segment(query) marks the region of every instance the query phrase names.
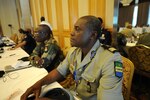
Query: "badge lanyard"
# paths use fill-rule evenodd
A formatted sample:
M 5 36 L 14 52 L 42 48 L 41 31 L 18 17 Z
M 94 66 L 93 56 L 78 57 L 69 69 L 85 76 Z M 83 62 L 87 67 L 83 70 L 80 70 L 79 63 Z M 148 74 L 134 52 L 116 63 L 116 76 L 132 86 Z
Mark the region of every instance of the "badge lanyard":
M 75 91 L 76 91 L 78 85 L 81 79 L 81 75 L 79 79 L 77 76 L 77 60 L 75 60 L 74 59 L 73 64 L 75 68 L 74 73 L 73 71 L 73 76 L 76 84 L 74 92 Z M 91 58 L 90 62 L 83 66 L 82 68 L 82 72 L 80 73 L 83 73 L 88 65 L 92 62 L 93 58 L 94 58 L 99 47 L 97 47 L 97 49 L 92 51 L 91 52 Z

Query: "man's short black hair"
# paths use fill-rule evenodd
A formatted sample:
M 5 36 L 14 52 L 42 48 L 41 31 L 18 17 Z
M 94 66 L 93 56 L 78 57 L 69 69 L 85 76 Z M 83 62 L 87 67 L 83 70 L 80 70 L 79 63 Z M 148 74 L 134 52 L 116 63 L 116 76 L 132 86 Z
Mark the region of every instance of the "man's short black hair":
M 42 21 L 40 22 L 45 21 L 45 17 L 43 16 L 39 19 Z
M 117 42 L 119 46 L 126 46 L 127 42 L 126 37 L 125 35 L 121 33 L 117 33 Z
M 103 21 L 101 17 L 100 17 L 98 17 L 98 18 L 102 25 Z
M 101 23 L 97 17 L 89 15 L 90 16 L 84 16 L 79 19 L 83 19 L 87 21 L 86 25 L 88 26 L 86 27 L 92 31 L 96 31 L 98 35 L 97 36 L 98 39 L 101 35 Z
M 31 30 L 25 29 L 27 30 L 23 30 L 21 27 L 18 31 L 22 34 L 24 34 L 29 35 L 27 34 L 31 33 Z

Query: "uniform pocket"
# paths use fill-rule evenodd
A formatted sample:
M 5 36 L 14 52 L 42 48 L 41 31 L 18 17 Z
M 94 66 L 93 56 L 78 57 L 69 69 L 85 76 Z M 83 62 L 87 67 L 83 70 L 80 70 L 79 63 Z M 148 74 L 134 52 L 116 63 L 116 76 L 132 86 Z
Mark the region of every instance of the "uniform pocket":
M 94 77 L 91 75 L 86 74 L 82 74 L 82 78 L 89 82 L 94 82 L 96 80 L 95 77 Z
M 96 78 L 91 76 L 92 75 L 82 75 L 82 79 L 84 80 L 85 87 L 87 91 L 87 92 L 92 93 L 96 93 L 97 91 L 97 89 L 99 85 L 97 81 L 96 82 Z

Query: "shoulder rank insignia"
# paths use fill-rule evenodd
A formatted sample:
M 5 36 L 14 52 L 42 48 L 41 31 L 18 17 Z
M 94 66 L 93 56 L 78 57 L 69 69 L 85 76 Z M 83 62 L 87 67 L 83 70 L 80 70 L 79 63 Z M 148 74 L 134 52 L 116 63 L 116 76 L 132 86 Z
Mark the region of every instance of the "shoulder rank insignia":
M 113 53 L 118 52 L 115 48 L 111 47 L 108 49 L 108 50 Z
M 96 51 L 92 51 L 91 54 L 90 60 L 91 58 L 91 60 L 95 57 L 96 53 Z
M 48 50 L 48 46 L 45 46 L 44 52 L 47 52 Z
M 108 50 L 109 51 L 113 53 L 118 52 L 118 50 L 113 47 L 112 47 L 108 45 L 103 44 L 102 46 L 103 48 Z
M 117 61 L 115 61 L 114 64 L 115 75 L 120 78 L 123 76 L 123 64 L 121 62 Z

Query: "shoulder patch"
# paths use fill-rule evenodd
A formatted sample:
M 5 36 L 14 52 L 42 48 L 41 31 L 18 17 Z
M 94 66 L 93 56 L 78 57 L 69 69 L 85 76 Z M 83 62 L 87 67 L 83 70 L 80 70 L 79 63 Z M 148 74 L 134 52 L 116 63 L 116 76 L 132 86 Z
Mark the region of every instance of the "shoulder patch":
M 112 47 L 111 46 L 108 50 L 113 53 L 118 52 L 118 50 Z
M 119 61 L 115 61 L 114 64 L 115 76 L 121 78 L 123 75 L 123 64 Z

